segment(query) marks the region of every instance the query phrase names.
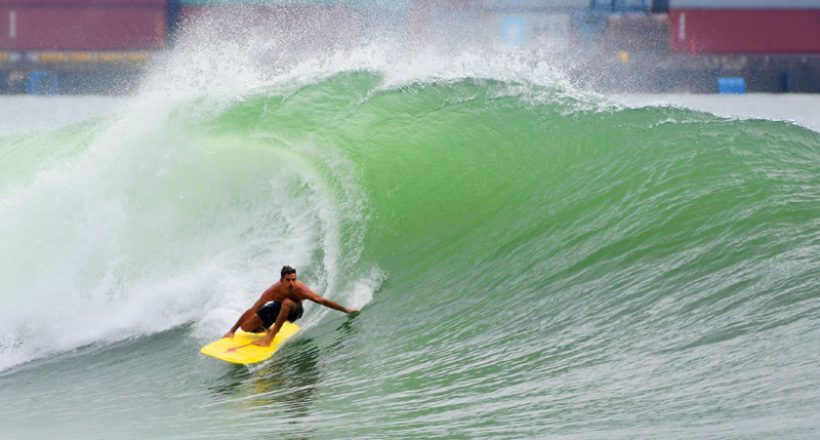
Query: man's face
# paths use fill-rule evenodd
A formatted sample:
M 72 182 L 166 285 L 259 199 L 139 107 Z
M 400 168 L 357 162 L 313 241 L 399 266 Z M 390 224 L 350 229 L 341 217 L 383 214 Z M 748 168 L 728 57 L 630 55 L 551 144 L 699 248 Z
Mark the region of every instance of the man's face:
M 288 290 L 291 291 L 295 289 L 295 288 L 297 277 L 295 273 L 293 274 L 287 274 L 282 280 Z

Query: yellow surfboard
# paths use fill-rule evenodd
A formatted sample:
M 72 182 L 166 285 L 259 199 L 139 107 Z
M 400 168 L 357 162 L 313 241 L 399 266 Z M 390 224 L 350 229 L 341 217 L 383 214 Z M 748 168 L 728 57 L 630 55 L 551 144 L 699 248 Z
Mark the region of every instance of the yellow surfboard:
M 276 335 L 270 346 L 264 347 L 253 345 L 252 342 L 264 336 L 266 333 L 251 333 L 240 330 L 235 334 L 233 338 L 223 338 L 202 347 L 201 353 L 223 361 L 239 364 L 251 364 L 263 361 L 270 358 L 279 348 L 284 342 L 296 334 L 301 329 L 298 325 L 287 320 Z

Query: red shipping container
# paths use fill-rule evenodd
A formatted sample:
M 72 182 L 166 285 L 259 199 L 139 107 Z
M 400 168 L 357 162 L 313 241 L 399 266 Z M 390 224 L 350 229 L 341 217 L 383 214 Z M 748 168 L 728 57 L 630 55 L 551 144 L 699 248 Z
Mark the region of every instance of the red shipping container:
M 742 53 L 769 54 L 820 54 L 820 8 L 682 8 L 669 10 L 670 29 L 670 47 L 673 51 L 694 54 Z
M 142 50 L 159 49 L 165 45 L 168 25 L 166 0 L 0 0 L 0 50 Z

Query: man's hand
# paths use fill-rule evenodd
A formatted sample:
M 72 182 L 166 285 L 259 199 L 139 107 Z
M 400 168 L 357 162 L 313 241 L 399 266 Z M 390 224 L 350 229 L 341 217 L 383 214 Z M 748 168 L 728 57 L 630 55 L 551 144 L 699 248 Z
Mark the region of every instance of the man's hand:
M 345 313 L 350 314 L 357 314 L 361 311 L 359 309 L 355 308 L 346 308 L 345 311 Z
M 224 338 L 233 338 L 235 334 L 236 333 L 232 331 L 228 331 L 223 337 Z

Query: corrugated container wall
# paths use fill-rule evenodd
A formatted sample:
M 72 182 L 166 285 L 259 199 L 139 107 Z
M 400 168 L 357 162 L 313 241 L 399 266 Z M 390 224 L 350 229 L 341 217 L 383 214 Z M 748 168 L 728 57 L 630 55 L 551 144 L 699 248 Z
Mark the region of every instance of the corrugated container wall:
M 671 0 L 669 13 L 670 31 L 670 47 L 673 51 L 694 54 L 744 53 L 749 54 L 820 54 L 820 0 Z
M 165 45 L 168 29 L 167 0 L 0 0 L 0 50 L 142 50 L 159 49 Z

